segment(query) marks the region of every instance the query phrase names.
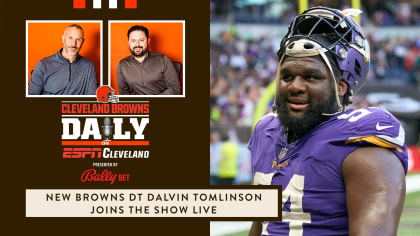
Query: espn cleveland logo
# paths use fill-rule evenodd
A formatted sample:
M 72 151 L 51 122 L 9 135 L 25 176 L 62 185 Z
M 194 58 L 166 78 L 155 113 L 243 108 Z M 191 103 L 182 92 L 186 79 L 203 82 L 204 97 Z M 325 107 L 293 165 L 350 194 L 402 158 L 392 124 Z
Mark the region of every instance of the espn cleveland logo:
M 86 0 L 73 0 L 73 8 L 78 9 L 85 9 L 86 7 Z M 125 2 L 125 8 L 132 9 L 136 9 L 137 7 L 137 0 L 124 0 Z M 108 0 L 108 8 L 111 9 L 117 9 L 118 7 L 118 0 Z M 96 9 L 101 9 L 102 7 L 102 0 L 92 0 L 93 2 L 93 8 Z M 89 1 L 91 0 L 87 0 Z

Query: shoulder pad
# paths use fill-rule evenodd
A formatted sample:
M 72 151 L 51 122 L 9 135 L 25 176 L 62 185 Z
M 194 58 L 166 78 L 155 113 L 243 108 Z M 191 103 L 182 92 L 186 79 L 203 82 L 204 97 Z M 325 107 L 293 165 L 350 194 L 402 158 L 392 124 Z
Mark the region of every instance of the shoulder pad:
M 266 128 L 273 125 L 275 126 L 279 124 L 275 121 L 279 121 L 277 119 L 277 115 L 275 113 L 271 112 L 272 113 L 269 113 L 259 120 L 256 125 L 254 130 L 258 130 Z
M 259 120 L 254 129 L 251 138 L 248 143 L 248 149 L 252 150 L 254 145 L 256 145 L 255 143 L 259 136 L 263 137 L 267 134 L 265 133 L 267 129 L 276 128 L 279 124 L 279 122 L 275 113 L 269 113 Z
M 349 110 L 340 115 L 337 116 L 338 125 L 346 136 L 346 143 L 365 141 L 387 148 L 394 148 L 402 152 L 401 148 L 404 146 L 405 138 L 405 132 L 399 121 L 390 113 L 380 108 L 361 108 L 363 109 Z

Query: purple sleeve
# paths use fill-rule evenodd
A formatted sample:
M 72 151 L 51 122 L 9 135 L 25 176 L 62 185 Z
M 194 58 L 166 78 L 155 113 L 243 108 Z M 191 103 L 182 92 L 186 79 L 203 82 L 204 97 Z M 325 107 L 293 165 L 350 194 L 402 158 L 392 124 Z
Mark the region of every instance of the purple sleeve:
M 405 143 L 405 133 L 404 129 L 398 120 L 390 113 L 380 108 L 365 108 L 347 112 L 337 117 L 339 119 L 347 120 L 349 122 L 342 122 L 342 124 L 346 124 L 346 128 L 344 132 L 346 145 L 356 145 L 360 147 L 367 146 L 377 146 L 386 148 L 395 154 L 396 156 L 401 162 L 404 168 L 405 172 L 407 172 L 408 159 L 407 154 L 407 149 Z

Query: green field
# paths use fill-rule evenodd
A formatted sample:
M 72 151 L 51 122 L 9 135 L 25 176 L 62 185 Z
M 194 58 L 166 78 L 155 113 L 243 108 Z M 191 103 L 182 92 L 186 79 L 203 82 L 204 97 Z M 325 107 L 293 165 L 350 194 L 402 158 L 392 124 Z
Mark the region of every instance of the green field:
M 398 233 L 398 236 L 407 236 L 420 235 L 420 192 L 415 192 L 413 193 L 407 194 L 402 215 L 400 222 Z
M 420 235 L 420 192 L 416 192 L 407 194 L 401 219 L 398 231 L 398 236 L 409 236 Z M 229 234 L 223 236 L 248 236 L 248 230 L 245 231 Z

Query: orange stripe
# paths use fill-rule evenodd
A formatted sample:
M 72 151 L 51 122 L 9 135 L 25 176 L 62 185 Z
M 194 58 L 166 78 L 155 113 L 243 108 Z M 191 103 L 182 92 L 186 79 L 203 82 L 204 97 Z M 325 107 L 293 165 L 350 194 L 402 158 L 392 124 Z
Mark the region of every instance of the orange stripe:
M 149 145 L 149 141 L 62 141 L 62 146 L 131 146 L 129 145 L 136 146 L 147 146 Z
M 125 8 L 137 8 L 137 0 L 125 0 Z
M 345 144 L 357 142 L 362 141 L 366 141 L 381 147 L 386 148 L 395 149 L 399 152 L 403 152 L 402 149 L 394 145 L 379 138 L 374 136 L 365 136 L 367 137 L 356 138 L 358 139 L 349 140 L 345 141 Z
M 74 0 L 73 3 L 73 8 L 85 8 L 85 0 Z

